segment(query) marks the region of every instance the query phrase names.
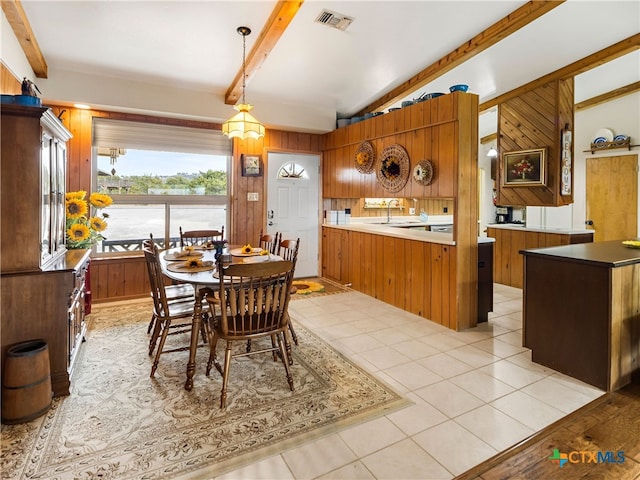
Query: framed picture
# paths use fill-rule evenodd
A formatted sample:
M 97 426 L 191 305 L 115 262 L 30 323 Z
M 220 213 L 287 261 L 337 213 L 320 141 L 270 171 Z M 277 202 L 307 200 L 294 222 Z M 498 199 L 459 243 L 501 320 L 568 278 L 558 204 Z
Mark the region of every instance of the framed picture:
M 262 176 L 262 164 L 260 155 L 253 155 L 243 154 L 241 158 L 242 172 L 242 176 Z
M 546 148 L 535 149 L 509 152 L 503 153 L 502 185 L 506 187 L 515 186 L 542 186 L 546 185 Z

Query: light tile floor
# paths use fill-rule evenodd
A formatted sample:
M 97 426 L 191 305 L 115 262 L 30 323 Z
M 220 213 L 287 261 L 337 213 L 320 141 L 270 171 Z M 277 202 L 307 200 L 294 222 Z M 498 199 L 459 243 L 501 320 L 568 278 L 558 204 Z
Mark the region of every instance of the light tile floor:
M 495 284 L 494 289 L 494 311 L 487 322 L 467 331 L 455 332 L 359 293 L 353 292 L 293 301 L 290 306 L 292 318 L 320 336 L 345 355 L 413 401 L 414 405 L 323 438 L 308 442 L 218 478 L 225 479 L 450 479 L 525 438 L 603 394 L 600 390 L 531 362 L 530 351 L 522 347 L 522 290 Z

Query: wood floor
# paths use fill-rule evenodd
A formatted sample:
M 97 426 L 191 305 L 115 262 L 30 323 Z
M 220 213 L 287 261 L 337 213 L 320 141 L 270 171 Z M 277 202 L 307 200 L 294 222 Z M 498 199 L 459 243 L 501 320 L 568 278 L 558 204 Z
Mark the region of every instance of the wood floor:
M 636 480 L 640 479 L 640 379 L 636 378 L 632 384 L 615 392 L 604 395 L 579 410 L 560 420 L 507 451 L 501 453 L 457 477 L 456 480 L 485 480 L 530 479 L 534 480 L 561 479 Z M 566 454 L 570 460 L 560 467 L 558 462 L 550 459 L 556 448 L 559 454 Z M 615 463 L 611 462 L 596 463 L 598 452 L 602 452 L 603 459 L 619 460 L 618 452 L 623 452 L 624 461 Z M 608 459 L 605 452 L 612 452 Z

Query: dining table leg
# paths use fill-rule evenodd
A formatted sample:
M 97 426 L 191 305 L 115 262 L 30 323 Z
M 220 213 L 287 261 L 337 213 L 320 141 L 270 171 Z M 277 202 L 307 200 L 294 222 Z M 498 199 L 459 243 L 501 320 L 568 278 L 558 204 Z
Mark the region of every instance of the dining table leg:
M 202 300 L 205 293 L 201 291 L 195 286 L 195 293 L 194 312 L 192 322 L 191 336 L 189 352 L 189 359 L 187 364 L 185 389 L 189 391 L 193 388 L 193 378 L 195 374 L 196 364 L 195 360 L 198 346 L 198 341 L 202 326 Z

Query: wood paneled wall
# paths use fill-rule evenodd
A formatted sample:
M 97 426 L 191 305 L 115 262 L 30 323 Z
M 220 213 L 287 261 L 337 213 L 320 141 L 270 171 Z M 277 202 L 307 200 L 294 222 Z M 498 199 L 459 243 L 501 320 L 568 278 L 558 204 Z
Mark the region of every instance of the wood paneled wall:
M 272 151 L 321 154 L 321 135 L 267 130 L 265 138 L 258 141 L 234 141 L 233 154 L 233 165 L 230 182 L 231 209 L 228 239 L 231 243 L 242 243 L 257 240 L 261 228 L 265 227 L 265 177 L 242 177 L 240 161 L 241 155 L 245 153 L 262 155 L 262 161 L 267 162 L 267 152 Z M 221 125 L 215 123 L 95 110 L 86 110 L 63 106 L 52 106 L 53 113 L 60 117 L 65 126 L 71 131 L 73 137 L 68 143 L 67 191 L 91 190 L 92 172 L 92 123 L 94 117 L 217 130 L 221 130 Z M 94 301 L 101 301 L 134 298 L 148 295 L 149 289 L 146 268 L 143 257 L 128 256 L 92 259 L 91 272 L 92 297 Z M 248 192 L 258 192 L 259 202 L 247 202 Z
M 354 199 L 366 197 L 399 198 L 452 198 L 453 202 L 455 252 L 453 259 L 450 282 L 454 287 L 450 309 L 453 314 L 443 323 L 451 328 L 460 330 L 475 326 L 477 321 L 477 239 L 478 199 L 477 195 L 478 97 L 473 94 L 456 92 L 338 129 L 326 135 L 323 168 L 323 195 L 325 204 L 345 199 Z M 411 166 L 424 159 L 431 160 L 434 165 L 435 179 L 428 187 L 415 183 L 410 172 L 408 183 L 399 191 L 391 193 L 383 189 L 374 173 L 362 175 L 355 167 L 355 150 L 364 141 L 370 141 L 377 158 L 387 146 L 398 144 L 404 147 L 408 154 Z M 428 293 L 430 298 L 435 287 L 432 282 Z
M 573 195 L 560 195 L 561 163 L 561 132 L 566 126 L 573 131 L 574 127 L 573 107 L 574 103 L 574 83 L 572 79 L 553 81 L 522 94 L 499 105 L 499 123 L 498 127 L 499 151 L 501 155 L 509 152 L 547 147 L 546 186 L 516 186 L 502 187 L 501 180 L 504 176 L 502 160 L 498 169 L 499 175 L 497 183 L 498 203 L 502 205 L 557 206 L 573 203 Z
M 13 76 L 13 75 L 5 65 L 0 61 L 0 92 L 3 94 L 12 95 L 21 94 L 21 82 Z

